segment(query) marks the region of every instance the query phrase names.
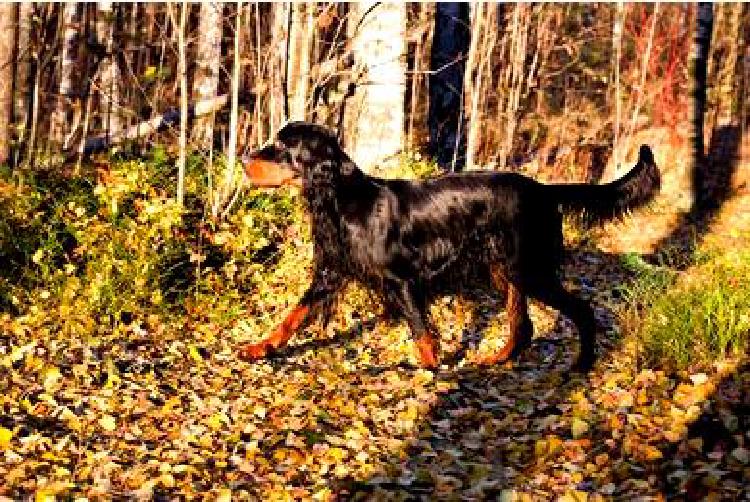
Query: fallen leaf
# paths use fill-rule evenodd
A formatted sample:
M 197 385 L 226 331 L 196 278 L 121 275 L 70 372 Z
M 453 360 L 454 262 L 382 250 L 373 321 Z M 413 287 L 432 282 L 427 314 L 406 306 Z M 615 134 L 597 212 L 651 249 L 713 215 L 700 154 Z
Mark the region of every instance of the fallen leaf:
M 114 416 L 108 415 L 103 415 L 98 421 L 100 426 L 105 430 L 109 432 L 114 431 L 117 427 L 116 420 Z
M 4 427 L 0 427 L 0 449 L 4 449 L 8 448 L 13 435 L 12 431 Z
M 573 438 L 578 439 L 589 431 L 589 424 L 585 421 L 578 418 L 574 418 L 571 425 L 571 431 Z
M 700 385 L 706 383 L 708 380 L 708 376 L 704 373 L 698 373 L 690 376 L 690 379 L 694 385 Z

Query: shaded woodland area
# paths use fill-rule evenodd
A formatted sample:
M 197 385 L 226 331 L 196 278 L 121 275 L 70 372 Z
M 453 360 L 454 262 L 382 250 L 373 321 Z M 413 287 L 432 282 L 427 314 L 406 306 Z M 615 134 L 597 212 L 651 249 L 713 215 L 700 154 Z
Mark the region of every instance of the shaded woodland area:
M 719 128 L 747 117 L 747 6 L 716 3 L 705 36 L 707 54 L 699 54 L 694 43 L 697 9 L 695 4 L 508 5 L 502 4 L 330 4 L 309 2 L 265 4 L 10 4 L 4 5 L 2 114 L 10 125 L 0 137 L 0 158 L 14 166 L 44 166 L 60 156 L 106 149 L 108 143 L 137 152 L 156 141 L 179 144 L 182 114 L 188 118 L 184 149 L 229 155 L 262 145 L 285 120 L 310 120 L 339 129 L 346 147 L 365 168 L 407 150 L 435 155 L 444 168 L 474 167 L 515 168 L 534 161 L 540 170 L 604 164 L 611 155 L 618 166 L 645 128 L 673 131 L 687 124 L 692 82 L 691 56 L 706 60 L 705 142 Z M 166 117 L 172 133 L 160 138 L 154 134 L 160 117 Z M 674 131 L 667 139 L 679 147 Z
M 740 3 L 227 3 L 24 3 L 0 5 L 0 500 L 194 500 L 735 500 L 750 497 L 750 316 L 750 4 Z M 482 284 L 466 283 L 460 295 L 437 299 L 430 312 L 441 337 L 443 365 L 433 371 L 416 368 L 409 330 L 361 286 L 347 287 L 327 328 L 314 325 L 293 339 L 290 348 L 255 364 L 239 360 L 236 347 L 269 334 L 309 286 L 313 253 L 309 216 L 298 190 L 253 188 L 242 173 L 243 157 L 272 139 L 281 126 L 297 119 L 329 126 L 361 169 L 385 177 L 415 179 L 474 169 L 515 171 L 545 182 L 607 183 L 631 168 L 641 144 L 650 144 L 662 176 L 661 192 L 652 204 L 605 224 L 593 225 L 584 218 L 565 218 L 564 284 L 596 310 L 599 361 L 588 375 L 568 371 L 577 350 L 575 326 L 557 311 L 531 301 L 535 337 L 519 361 L 488 368 L 475 364 L 508 336 L 503 297 Z

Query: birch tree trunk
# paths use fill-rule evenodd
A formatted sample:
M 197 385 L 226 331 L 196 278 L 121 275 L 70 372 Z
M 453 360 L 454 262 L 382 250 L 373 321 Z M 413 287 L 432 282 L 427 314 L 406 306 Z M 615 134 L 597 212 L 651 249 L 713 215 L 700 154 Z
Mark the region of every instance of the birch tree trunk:
M 694 38 L 690 58 L 691 78 L 691 126 L 692 160 L 693 197 L 695 205 L 704 203 L 702 191 L 705 185 L 705 173 L 704 118 L 706 103 L 707 75 L 707 68 L 713 23 L 713 5 L 709 3 L 697 3 L 696 20 Z
M 189 4 L 183 1 L 181 4 L 179 25 L 176 21 L 173 2 L 168 4 L 170 15 L 172 19 L 173 26 L 177 27 L 178 35 L 178 73 L 180 92 L 180 119 L 178 168 L 177 191 L 176 197 L 179 205 L 182 206 L 184 201 L 184 184 L 186 157 L 187 141 L 188 99 L 187 77 L 186 44 L 185 32 L 186 28 L 187 12 L 189 8 Z
M 17 39 L 16 76 L 14 95 L 14 123 L 17 129 L 17 152 L 15 163 L 20 160 L 22 147 L 28 140 L 29 134 L 32 97 L 32 61 L 31 26 L 33 21 L 34 5 L 30 2 L 23 2 L 18 5 L 17 17 L 18 21 Z
M 0 165 L 7 164 L 10 159 L 12 113 L 13 109 L 13 60 L 15 41 L 15 5 L 3 2 L 0 6 Z
M 100 109 L 104 130 L 107 135 L 117 136 L 122 129 L 122 125 L 119 112 L 120 100 L 120 73 L 114 53 L 115 19 L 112 2 L 99 2 L 98 7 L 96 28 L 98 42 L 106 48 L 108 55 L 101 61 L 99 69 L 100 73 Z
M 402 151 L 405 139 L 405 119 L 404 115 L 406 76 L 405 38 L 406 24 L 406 5 L 402 3 L 387 3 L 364 2 L 350 5 L 350 26 L 357 30 L 349 34 L 353 36 L 353 50 L 357 79 L 353 105 L 347 111 L 350 126 L 346 140 L 349 151 L 355 161 L 366 170 L 380 163 L 391 161 Z
M 63 41 L 60 68 L 60 75 L 57 101 L 53 116 L 51 136 L 54 142 L 66 149 L 65 139 L 68 132 L 67 117 L 70 110 L 71 100 L 75 97 L 77 88 L 77 61 L 79 36 L 80 4 L 74 3 L 64 3 L 62 8 Z
M 314 34 L 314 20 L 313 13 L 315 6 L 314 2 L 291 3 L 291 23 L 289 37 L 289 52 L 287 60 L 287 83 L 289 106 L 289 120 L 305 120 L 307 113 L 307 101 L 310 79 L 312 45 Z
M 221 58 L 222 19 L 223 3 L 207 2 L 201 4 L 200 9 L 198 33 L 196 43 L 196 67 L 193 88 L 194 99 L 202 101 L 216 97 L 219 83 L 219 70 Z M 201 148 L 208 149 L 213 141 L 215 116 L 211 114 L 196 120 L 193 125 L 192 132 L 193 142 Z

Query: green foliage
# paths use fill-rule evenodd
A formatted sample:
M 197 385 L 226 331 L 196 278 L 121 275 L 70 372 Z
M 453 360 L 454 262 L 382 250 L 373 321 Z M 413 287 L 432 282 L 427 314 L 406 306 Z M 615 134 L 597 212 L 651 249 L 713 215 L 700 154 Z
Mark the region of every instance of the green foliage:
M 750 280 L 750 252 L 738 251 L 721 255 L 704 253 L 697 256 L 701 263 L 680 277 L 669 269 L 647 265 L 630 256 L 624 262 L 637 273 L 637 279 L 626 291 L 627 305 L 625 313 L 625 327 L 641 339 L 644 359 L 650 364 L 680 368 L 703 365 L 732 353 L 738 353 L 746 348 L 750 331 L 750 292 L 745 286 Z
M 22 316 L 35 328 L 43 325 L 79 336 L 109 329 L 122 318 L 145 319 L 153 315 L 181 323 L 187 307 L 202 312 L 215 312 L 207 303 L 226 298 L 223 311 L 216 313 L 226 322 L 239 314 L 240 296 L 254 290 L 268 272 L 268 264 L 275 261 L 284 230 L 301 217 L 301 208 L 290 191 L 265 192 L 253 191 L 240 199 L 232 214 L 223 222 L 212 222 L 207 216 L 205 167 L 198 156 L 190 156 L 187 163 L 185 208 L 178 207 L 174 198 L 175 162 L 166 149 L 157 146 L 142 160 L 115 159 L 100 184 L 90 181 L 92 173 L 66 178 L 49 171 L 30 178 L 19 187 L 6 172 L 0 181 L 4 190 L 0 198 L 0 306 Z
M 375 175 L 391 178 L 418 179 L 436 175 L 441 172 L 440 168 L 433 160 L 425 158 L 418 152 L 402 154 L 398 159 L 398 162 L 384 168 L 376 170 Z

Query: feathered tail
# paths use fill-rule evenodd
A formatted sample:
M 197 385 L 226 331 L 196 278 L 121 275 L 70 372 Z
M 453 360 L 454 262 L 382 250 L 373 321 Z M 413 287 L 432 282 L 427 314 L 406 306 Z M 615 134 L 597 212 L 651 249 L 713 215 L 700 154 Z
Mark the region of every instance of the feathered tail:
M 582 210 L 596 219 L 606 219 L 614 217 L 628 210 L 642 205 L 650 201 L 659 190 L 661 182 L 659 171 L 655 163 L 653 154 L 649 146 L 641 145 L 639 152 L 638 162 L 626 175 L 619 179 L 603 185 L 581 184 L 563 184 L 545 185 L 545 192 L 559 202 L 566 211 Z

